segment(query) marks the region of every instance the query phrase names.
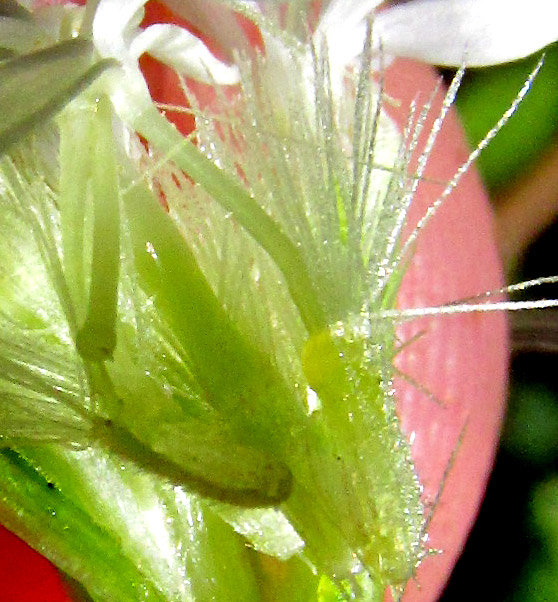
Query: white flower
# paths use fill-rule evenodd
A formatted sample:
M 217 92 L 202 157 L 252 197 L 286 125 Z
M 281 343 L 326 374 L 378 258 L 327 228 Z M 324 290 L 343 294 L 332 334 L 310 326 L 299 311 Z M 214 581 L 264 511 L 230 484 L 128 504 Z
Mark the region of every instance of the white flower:
M 554 0 L 533 0 L 527 3 L 523 0 L 413 0 L 400 4 L 396 4 L 374 14 L 373 29 L 375 48 L 381 47 L 386 55 L 411 57 L 434 64 L 457 66 L 481 66 L 511 61 L 524 57 L 557 40 L 558 36 L 558 6 Z M 381 0 L 332 0 L 324 12 L 318 30 L 324 35 L 328 45 L 339 59 L 347 64 L 361 52 L 366 34 L 366 19 L 382 4 Z
M 369 22 L 371 23 L 374 53 L 383 55 L 385 65 L 395 56 L 413 58 L 437 65 L 456 66 L 480 66 L 511 61 L 528 55 L 558 39 L 558 7 L 553 0 L 534 0 L 528 4 L 522 0 L 412 0 L 390 4 L 382 0 L 332 0 L 322 2 L 322 12 L 310 42 L 321 57 L 326 51 L 331 89 L 337 102 L 343 97 L 343 79 L 363 51 Z M 240 10 L 249 16 L 258 24 L 264 24 L 263 36 L 268 62 L 273 65 L 273 77 L 279 90 L 277 102 L 285 105 L 297 98 L 311 109 L 314 99 L 313 59 L 310 44 L 302 43 L 299 54 L 293 55 L 292 46 L 277 34 L 277 27 L 265 30 L 266 18 L 274 14 L 279 24 L 287 3 L 287 10 L 302 18 L 301 6 L 311 2 L 282 3 L 271 0 L 260 1 L 246 0 L 222 0 L 221 6 Z M 302 90 L 287 89 L 284 85 L 286 73 L 292 71 L 293 61 L 297 62 L 305 83 Z M 220 3 L 213 0 L 205 0 L 213 12 Z M 219 25 L 212 24 L 212 34 L 219 33 Z M 169 0 L 173 7 L 179 4 L 176 0 Z M 223 25 L 224 32 L 228 27 L 226 19 Z
M 96 10 L 93 26 L 93 35 L 96 48 L 104 58 L 115 58 L 129 68 L 136 67 L 138 58 L 144 53 L 148 53 L 160 61 L 169 65 L 179 72 L 208 83 L 231 84 L 238 82 L 238 73 L 237 69 L 218 60 L 208 49 L 203 42 L 191 33 L 179 26 L 168 24 L 155 24 L 142 30 L 139 26 L 143 15 L 142 9 L 147 0 L 101 0 Z
M 110 97 L 119 116 L 132 127 L 143 112 L 153 113 L 153 107 L 147 86 L 139 68 L 138 59 L 143 53 L 149 53 L 155 58 L 168 65 L 180 73 L 208 83 L 233 84 L 238 81 L 238 69 L 233 65 L 228 65 L 220 61 L 212 54 L 201 40 L 183 28 L 169 24 L 155 24 L 143 29 L 139 27 L 143 14 L 143 7 L 147 0 L 100 0 L 95 12 L 92 30 L 95 47 L 102 57 L 116 59 L 122 68 L 107 79 Z

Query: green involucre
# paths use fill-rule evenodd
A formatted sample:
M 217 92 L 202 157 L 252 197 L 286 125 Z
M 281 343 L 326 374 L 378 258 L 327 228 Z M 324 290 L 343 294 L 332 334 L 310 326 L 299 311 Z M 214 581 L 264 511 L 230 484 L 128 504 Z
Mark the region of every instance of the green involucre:
M 3 204 L 11 210 L 0 226 L 19 253 L 23 225 L 32 231 L 35 243 L 22 252 L 32 255 L 51 303 L 27 313 L 27 296 L 7 305 L 0 357 L 13 351 L 7 343 L 37 323 L 54 326 L 51 354 L 31 352 L 41 333 L 25 333 L 17 391 L 20 416 L 3 435 L 10 445 L 36 444 L 25 450 L 29 471 L 21 483 L 31 484 L 43 471 L 68 501 L 66 527 L 73 531 L 68 544 L 49 534 L 42 549 L 79 579 L 91 568 L 71 543 L 83 524 L 100 533 L 99 549 L 124 566 L 135 585 L 168 600 L 211 600 L 199 583 L 214 579 L 217 599 L 267 600 L 272 593 L 288 599 L 289 583 L 305 583 L 302 596 L 328 602 L 336 593 L 380 601 L 387 586 L 401 590 L 422 558 L 425 520 L 409 448 L 396 416 L 391 387 L 395 335 L 392 324 L 377 321 L 375 313 L 393 301 L 401 273 L 397 242 L 412 193 L 412 178 L 405 175 L 405 150 L 381 110 L 378 91 L 370 80 L 371 55 L 364 56 L 362 77 L 353 83 L 356 100 L 332 98 L 325 61 L 316 60 L 311 91 L 300 52 L 286 48 L 291 61 L 283 66 L 295 104 L 275 94 L 273 64 L 262 59 L 244 67 L 240 96 L 216 117 L 208 113 L 199 123 L 197 147 L 171 127 L 153 107 L 131 120 L 152 145 L 167 154 L 164 160 L 150 154 L 113 114 L 105 96 L 98 103 L 84 92 L 57 116 L 55 137 L 41 131 L 25 146 L 10 147 L 1 173 Z M 36 542 L 51 527 L 27 518 L 42 498 L 32 486 L 30 502 L 8 486 L 2 516 L 11 516 L 13 528 Z M 322 577 L 309 576 L 298 558 L 287 561 L 285 583 L 267 584 L 263 560 L 245 548 L 247 543 L 285 560 L 296 553 Z M 102 571 L 82 578 L 95 599 L 104 600 Z M 16 368 L 4 360 L 2 411 L 11 414 L 8 379 Z M 57 91 L 44 115 L 51 116 L 77 89 Z M 12 117 L 17 129 L 42 112 L 38 105 Z M 59 158 L 55 165 L 32 161 L 21 149 Z M 87 64 L 89 46 L 79 43 L 75 53 Z M 236 578 L 220 550 L 230 550 Z M 37 377 L 44 361 L 52 366 L 51 374 Z M 278 529 L 288 534 L 283 548 L 276 540 Z M 126 602 L 135 594 L 127 590 L 115 596 Z M 376 143 L 387 137 L 389 149 Z

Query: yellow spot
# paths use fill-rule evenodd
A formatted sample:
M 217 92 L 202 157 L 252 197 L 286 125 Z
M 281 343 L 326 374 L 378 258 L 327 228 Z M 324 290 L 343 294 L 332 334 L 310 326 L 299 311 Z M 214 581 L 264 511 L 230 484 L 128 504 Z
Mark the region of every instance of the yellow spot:
M 338 347 L 328 331 L 323 331 L 310 337 L 304 347 L 301 358 L 303 370 L 306 377 L 311 388 L 318 392 L 331 389 L 332 387 L 342 385 L 344 381 L 344 369 L 342 355 Z

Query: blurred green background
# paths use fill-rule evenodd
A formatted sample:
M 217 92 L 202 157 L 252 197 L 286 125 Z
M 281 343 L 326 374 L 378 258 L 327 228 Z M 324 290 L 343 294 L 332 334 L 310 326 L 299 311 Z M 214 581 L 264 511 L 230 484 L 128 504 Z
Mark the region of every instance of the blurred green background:
M 513 354 L 509 408 L 495 467 L 478 520 L 450 582 L 441 600 L 447 602 L 462 600 L 489 600 L 493 602 L 558 602 L 558 355 L 550 352 L 522 351 Z M 496 197 L 509 188 L 517 178 L 527 177 L 541 154 L 558 141 L 558 45 L 546 49 L 544 64 L 527 97 L 510 121 L 482 155 L 478 165 L 488 189 Z M 460 90 L 457 103 L 470 143 L 476 144 L 507 109 L 538 60 L 536 56 L 506 66 L 469 71 Z M 558 274 L 558 225 L 556 221 L 539 234 L 536 241 L 518 261 L 510 280 L 517 281 Z M 530 298 L 558 297 L 558 287 L 540 287 L 524 293 Z M 558 313 L 549 313 L 548 332 L 558 350 Z M 551 336 L 553 324 L 557 331 Z

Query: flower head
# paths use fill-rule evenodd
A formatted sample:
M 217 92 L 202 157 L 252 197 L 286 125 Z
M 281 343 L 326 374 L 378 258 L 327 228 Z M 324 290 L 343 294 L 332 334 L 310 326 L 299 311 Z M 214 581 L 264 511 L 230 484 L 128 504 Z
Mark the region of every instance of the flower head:
M 140 28 L 143 0 L 99 0 L 76 12 L 67 42 L 51 36 L 54 49 L 11 49 L 24 55 L 0 65 L 20 96 L 46 85 L 46 105 L 21 102 L 21 111 L 11 108 L 11 144 L 0 163 L 1 229 L 6 250 L 14 249 L 5 295 L 8 316 L 0 316 L 1 439 L 17 456 L 0 456 L 3 518 L 15 529 L 26 534 L 99 598 L 197 600 L 211 583 L 215 599 L 229 598 L 231 579 L 238 599 L 250 601 L 273 596 L 274 588 L 257 582 L 253 567 L 265 572 L 265 559 L 247 555 L 246 545 L 286 563 L 287 570 L 320 600 L 341 595 L 379 601 L 388 587 L 399 594 L 427 553 L 427 519 L 421 487 L 394 404 L 393 361 L 400 348 L 391 313 L 409 256 L 403 229 L 429 154 L 426 150 L 415 169 L 409 166 L 410 151 L 417 146 L 427 109 L 410 121 L 402 134 L 387 114 L 382 86 L 372 78 L 378 46 L 396 54 L 407 10 L 427 10 L 418 1 L 376 12 L 379 2 L 331 1 L 312 32 L 291 17 L 306 13 L 307 3 L 224 2 L 251 18 L 263 37 L 265 53 L 225 53 L 235 64 L 219 61 L 195 35 L 179 27 L 161 24 Z M 145 51 L 176 69 L 214 84 L 218 110 L 201 109 L 184 84 L 197 120 L 196 141 L 173 128 L 151 99 L 137 61 Z M 30 266 L 36 277 L 10 277 L 18 265 Z M 123 578 L 107 580 L 106 557 Z M 62 10 L 55 13 L 59 36 L 67 31 Z M 49 79 L 58 65 L 63 65 L 59 88 Z M 198 14 L 220 5 L 193 1 Z M 232 98 L 219 86 L 239 83 Z M 15 15 L 16 26 L 23 30 L 26 16 Z M 45 508 L 64 521 L 46 520 Z M 43 488 L 42 474 L 57 484 Z M 0 102 L 14 91 L 0 88 Z

